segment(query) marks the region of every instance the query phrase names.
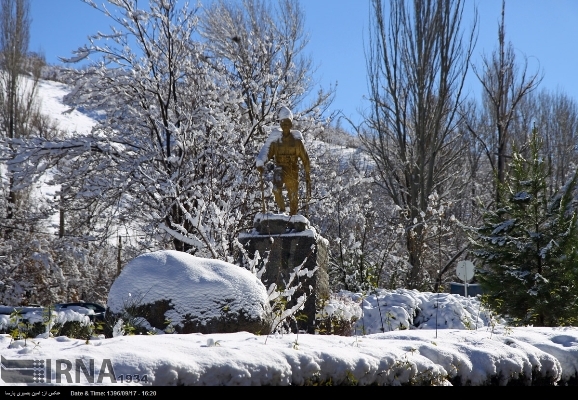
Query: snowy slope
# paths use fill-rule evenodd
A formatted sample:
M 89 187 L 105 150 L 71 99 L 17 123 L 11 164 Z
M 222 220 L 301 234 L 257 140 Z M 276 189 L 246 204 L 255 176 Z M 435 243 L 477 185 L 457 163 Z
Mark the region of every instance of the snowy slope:
M 50 117 L 53 121 L 57 123 L 58 128 L 67 135 L 80 134 L 86 134 L 90 132 L 92 128 L 96 125 L 96 120 L 77 110 L 67 106 L 63 102 L 63 97 L 70 92 L 70 88 L 64 84 L 52 81 L 43 80 L 39 82 L 38 93 L 38 100 L 40 105 L 41 113 Z
M 64 104 L 63 99 L 71 90 L 67 85 L 58 82 L 46 80 L 40 80 L 38 87 L 38 104 L 42 114 L 49 117 L 52 123 L 56 123 L 56 128 L 66 137 L 70 137 L 82 134 L 88 134 L 97 123 L 97 121 L 89 116 Z M 43 176 L 35 186 L 37 195 L 41 199 L 52 199 L 59 190 L 59 186 L 52 186 L 47 183 L 50 181 L 50 171 Z M 51 224 L 47 227 L 49 232 L 54 232 L 59 223 L 59 218 L 56 213 L 51 219 Z

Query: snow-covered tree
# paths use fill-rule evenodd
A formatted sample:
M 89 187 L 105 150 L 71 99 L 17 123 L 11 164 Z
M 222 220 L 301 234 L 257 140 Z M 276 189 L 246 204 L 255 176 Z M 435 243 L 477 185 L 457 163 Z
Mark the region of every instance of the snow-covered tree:
M 333 99 L 333 90 L 320 90 L 310 103 L 305 104 L 304 100 L 313 88 L 312 74 L 314 70 L 312 58 L 304 54 L 308 40 L 304 27 L 305 16 L 299 2 L 295 0 L 279 0 L 275 1 L 253 0 L 232 1 L 218 0 L 209 4 L 200 17 L 200 33 L 206 41 L 209 58 L 221 61 L 224 66 L 231 89 L 237 92 L 241 101 L 239 112 L 239 141 L 248 154 L 259 152 L 273 126 L 277 125 L 277 111 L 283 106 L 289 107 L 294 113 L 294 128 L 300 130 L 305 136 L 305 146 L 311 151 L 312 138 L 321 131 L 322 115 Z M 262 185 L 267 209 L 272 206 L 271 182 L 260 182 L 253 187 Z M 250 182 L 254 182 L 255 176 L 254 162 L 248 162 L 241 173 Z
M 578 105 L 577 100 L 559 90 L 555 92 L 544 89 L 537 93 L 533 93 L 529 96 L 532 100 L 534 107 L 529 107 L 538 131 L 544 133 L 544 154 L 547 155 L 548 164 L 550 168 L 549 191 L 553 193 L 563 186 L 572 172 L 578 164 Z
M 312 59 L 304 53 L 308 40 L 304 27 L 305 23 L 305 14 L 297 0 L 244 0 L 240 1 L 216 0 L 205 9 L 200 20 L 200 33 L 206 39 L 209 52 L 213 56 L 223 61 L 232 86 L 241 94 L 243 122 L 247 124 L 240 137 L 241 143 L 246 146 L 252 142 L 263 143 L 268 132 L 267 126 L 275 124 L 276 112 L 282 106 L 289 107 L 294 113 L 298 129 L 305 133 L 318 128 L 318 124 L 322 114 L 330 104 L 334 94 L 332 89 L 325 91 L 321 89 L 309 104 L 304 104 L 305 97 L 313 90 L 314 82 L 312 78 L 314 67 Z
M 423 224 L 418 223 L 421 215 L 426 212 L 430 196 L 436 192 L 442 200 L 453 200 L 455 189 L 462 185 L 460 164 L 463 149 L 459 127 L 461 121 L 460 110 L 465 98 L 463 88 L 475 41 L 475 19 L 472 28 L 464 29 L 464 0 L 390 1 L 373 0 L 370 35 L 367 60 L 371 108 L 363 138 L 364 147 L 374 162 L 376 173 L 375 181 L 394 204 L 401 208 L 408 217 L 404 222 L 407 252 L 412 267 L 406 283 L 410 288 L 431 289 L 434 283 L 427 271 L 428 260 L 422 257 L 426 238 Z
M 49 141 L 34 138 L 25 143 L 26 152 L 17 159 L 21 175 L 41 172 L 54 166 L 53 183 L 61 186 L 61 201 L 67 210 L 75 209 L 80 221 L 90 221 L 91 234 L 111 237 L 119 226 L 127 225 L 128 229 L 147 236 L 141 243 L 149 249 L 169 246 L 198 255 L 231 260 L 235 253 L 234 240 L 237 232 L 251 226 L 253 216 L 260 209 L 258 175 L 254 169 L 254 162 L 276 110 L 283 102 L 295 105 L 308 89 L 308 64 L 297 61 L 302 31 L 299 11 L 285 31 L 277 26 L 280 16 L 267 18 L 239 33 L 271 42 L 278 47 L 266 74 L 261 68 L 262 53 L 251 48 L 251 68 L 264 76 L 239 76 L 233 73 L 233 62 L 228 55 L 200 41 L 197 10 L 173 0 L 151 0 L 146 8 L 133 0 L 110 1 L 111 10 L 87 0 L 87 3 L 108 15 L 115 24 L 112 34 L 97 34 L 68 61 L 78 61 L 95 55 L 100 58 L 86 69 L 69 71 L 69 79 L 75 83 L 74 91 L 65 99 L 71 105 L 98 113 L 100 122 L 90 135 Z M 300 129 L 314 127 L 319 117 L 319 109 L 301 112 Z M 268 109 L 255 118 L 253 96 L 266 100 Z M 219 9 L 210 8 L 202 15 L 207 30 Z M 269 14 L 270 9 L 261 3 L 260 18 Z M 82 232 L 82 223 L 67 227 Z M 251 97 L 247 97 L 246 87 L 251 87 Z M 246 13 L 256 17 L 253 8 Z M 236 8 L 222 4 L 228 11 Z M 266 36 L 258 29 L 267 29 Z M 296 5 L 287 1 L 287 7 Z
M 4 160 L 10 160 L 15 158 L 18 152 L 18 140 L 31 135 L 35 133 L 34 123 L 40 119 L 36 99 L 36 95 L 41 69 L 44 63 L 42 58 L 37 56 L 29 56 L 28 51 L 31 19 L 29 13 L 30 4 L 28 0 L 1 0 L 0 5 L 0 127 L 1 151 L 0 158 Z M 1 172 L 2 176 L 2 189 L 4 209 L 2 210 L 4 238 L 9 238 L 13 231 L 27 219 L 27 215 L 29 193 L 24 189 L 10 171 L 5 169 Z
M 385 219 L 384 215 L 395 216 L 395 209 L 382 195 L 373 184 L 373 173 L 372 162 L 363 152 L 358 138 L 347 133 L 338 125 L 327 125 L 322 132 L 318 133 L 310 145 L 309 151 L 312 162 L 313 193 L 309 210 L 309 218 L 329 242 L 329 273 L 331 286 L 335 290 L 368 291 L 378 287 L 397 287 L 400 282 L 398 278 L 403 275 L 397 271 L 407 265 L 403 257 L 403 246 L 400 247 L 399 235 L 395 233 L 397 226 L 391 219 Z
M 51 136 L 53 127 L 48 118 L 41 116 L 37 102 L 37 90 L 44 60 L 41 55 L 28 53 L 31 20 L 29 12 L 30 4 L 29 0 L 1 0 L 0 5 L 0 161 L 0 230 L 1 234 L 0 253 L 0 303 L 17 304 L 34 301 L 39 297 L 52 298 L 52 290 L 59 280 L 61 274 L 57 265 L 45 262 L 50 258 L 50 236 L 43 228 L 51 212 L 50 205 L 37 200 L 32 191 L 31 183 L 32 178 L 18 173 L 13 162 L 20 156 L 22 142 L 30 136 Z
M 501 20 L 498 30 L 498 48 L 492 53 L 491 57 L 483 56 L 481 71 L 475 65 L 473 69 L 483 88 L 483 104 L 486 110 L 484 121 L 486 125 L 476 129 L 470 129 L 471 132 L 480 143 L 494 173 L 497 177 L 496 182 L 500 183 L 504 182 L 509 154 L 509 144 L 515 142 L 516 134 L 516 122 L 518 109 L 525 96 L 534 91 L 542 79 L 540 74 L 528 72 L 528 64 L 527 60 L 521 63 L 517 60 L 512 43 L 506 41 L 505 34 L 505 0 L 502 0 Z M 496 202 L 500 202 L 500 189 L 496 187 Z M 521 131 L 527 134 L 529 130 Z M 520 143 L 524 143 L 523 139 Z
M 541 141 L 535 129 L 528 147 L 529 158 L 525 160 L 519 150 L 514 152 L 510 170 L 501 189 L 501 202 L 496 210 L 487 212 L 482 226 L 471 233 L 472 252 L 480 261 L 478 278 L 487 294 L 489 303 L 497 312 L 510 318 L 515 324 L 532 324 L 538 326 L 555 326 L 575 323 L 578 309 L 578 247 L 577 214 L 575 198 L 578 175 L 578 170 L 559 193 L 552 197 L 548 197 L 548 167 L 545 158 L 540 152 Z
M 216 257 L 226 256 L 232 239 L 228 237 L 239 228 L 247 191 L 240 188 L 246 184 L 238 172 L 245 161 L 245 149 L 238 142 L 239 101 L 217 60 L 210 60 L 205 56 L 203 45 L 193 40 L 198 22 L 196 11 L 184 6 L 178 8 L 176 0 L 150 0 L 148 8 L 139 8 L 137 0 L 112 1 L 113 11 L 101 8 L 118 26 L 110 35 L 96 34 L 89 45 L 77 51 L 75 60 L 94 54 L 102 56 L 101 62 L 77 72 L 77 87 L 67 100 L 72 104 L 105 113 L 101 123 L 89 137 L 63 143 L 61 147 L 67 151 L 66 162 L 71 163 L 83 158 L 82 176 L 72 175 L 81 185 L 77 196 L 107 198 L 108 213 L 114 213 L 118 222 L 131 220 L 133 228 L 147 232 L 169 234 L 175 249 Z M 62 180 L 71 178 L 69 173 Z M 98 8 L 92 1 L 86 2 Z

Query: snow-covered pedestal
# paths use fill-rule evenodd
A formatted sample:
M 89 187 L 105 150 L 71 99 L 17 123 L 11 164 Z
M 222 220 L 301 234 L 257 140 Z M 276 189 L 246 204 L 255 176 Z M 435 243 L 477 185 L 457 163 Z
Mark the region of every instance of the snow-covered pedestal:
M 262 267 L 262 263 L 266 260 L 266 269 L 260 279 L 268 289 L 275 282 L 279 288 L 285 288 L 292 274 L 301 266 L 303 270 L 311 271 L 318 268 L 310 278 L 306 275 L 300 277 L 301 288 L 293 295 L 288 307 L 305 292 L 309 294 L 302 313 L 307 317 L 307 321 L 299 321 L 299 329 L 314 334 L 315 324 L 316 302 L 329 298 L 328 265 L 328 241 L 316 232 L 305 217 L 300 215 L 289 216 L 285 214 L 260 213 L 255 216 L 253 231 L 239 234 L 239 242 L 244 246 L 246 253 L 240 263 L 247 267 L 257 254 L 261 260 L 261 264 L 256 265 L 257 269 Z

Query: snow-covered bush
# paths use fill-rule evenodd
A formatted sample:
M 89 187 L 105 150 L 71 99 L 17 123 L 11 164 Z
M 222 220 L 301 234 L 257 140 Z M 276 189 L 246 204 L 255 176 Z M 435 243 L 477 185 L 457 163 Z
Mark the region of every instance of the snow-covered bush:
M 0 315 L 0 333 L 10 333 L 15 339 L 20 338 L 28 338 L 56 336 L 65 336 L 85 339 L 94 332 L 94 325 L 90 320 L 86 313 L 70 310 L 55 311 L 50 308 L 45 308 L 38 311 L 31 311 L 23 313 L 14 312 L 10 315 Z
M 349 336 L 354 333 L 355 325 L 362 315 L 362 311 L 359 303 L 354 301 L 348 296 L 339 294 L 331 293 L 330 297 L 319 305 L 316 317 L 317 332 L 321 334 L 331 334 Z
M 362 314 L 354 327 L 357 334 L 370 334 L 397 330 L 414 329 L 468 329 L 473 330 L 483 328 L 492 327 L 497 324 L 503 324 L 504 320 L 497 320 L 487 308 L 481 303 L 479 298 L 466 297 L 445 293 L 420 292 L 415 290 L 398 289 L 394 291 L 379 289 L 369 294 L 354 293 L 345 291 L 340 292 L 340 296 L 349 298 L 354 302 L 361 304 Z

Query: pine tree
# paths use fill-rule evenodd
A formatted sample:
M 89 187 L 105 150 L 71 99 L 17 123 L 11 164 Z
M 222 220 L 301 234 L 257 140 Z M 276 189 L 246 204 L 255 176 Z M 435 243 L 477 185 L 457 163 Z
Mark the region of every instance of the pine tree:
M 487 295 L 490 306 L 519 325 L 552 326 L 567 325 L 576 322 L 578 294 L 576 280 L 578 269 L 576 210 L 573 202 L 578 176 L 577 171 L 558 194 L 548 199 L 547 192 L 548 168 L 540 154 L 541 142 L 535 129 L 529 142 L 528 161 L 515 149 L 509 175 L 501 189 L 503 202 L 496 210 L 486 213 L 483 226 L 477 229 L 470 239 L 474 248 L 473 254 L 480 260 L 479 279 Z

